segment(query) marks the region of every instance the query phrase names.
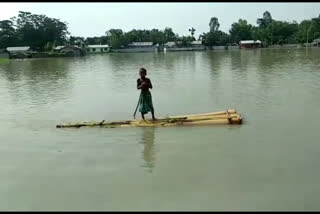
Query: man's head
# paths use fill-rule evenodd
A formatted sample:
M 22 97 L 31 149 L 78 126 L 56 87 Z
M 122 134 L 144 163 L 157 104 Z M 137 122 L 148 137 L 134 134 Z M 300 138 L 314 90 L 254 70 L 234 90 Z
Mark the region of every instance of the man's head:
M 144 78 L 147 74 L 147 70 L 144 68 L 140 68 L 139 73 L 141 78 Z

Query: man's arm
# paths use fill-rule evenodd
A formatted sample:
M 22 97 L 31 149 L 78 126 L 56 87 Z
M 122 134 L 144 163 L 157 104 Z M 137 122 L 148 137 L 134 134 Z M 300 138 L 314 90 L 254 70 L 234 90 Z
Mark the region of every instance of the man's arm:
M 141 81 L 140 83 L 139 79 L 137 79 L 137 89 L 141 89 Z

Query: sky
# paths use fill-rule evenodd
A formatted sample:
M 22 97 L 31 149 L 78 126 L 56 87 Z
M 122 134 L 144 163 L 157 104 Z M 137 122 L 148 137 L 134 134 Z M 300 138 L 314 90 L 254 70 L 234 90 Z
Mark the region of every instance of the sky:
M 34 2 L 30 3 L 6 3 L 0 2 L 0 21 L 18 15 L 18 11 L 30 12 L 36 14 L 43 14 L 49 17 L 59 19 L 68 23 L 68 29 L 72 36 L 92 37 L 104 35 L 106 31 L 112 28 L 122 29 L 126 32 L 135 29 L 151 29 L 156 28 L 162 30 L 166 27 L 171 27 L 176 34 L 183 35 L 190 35 L 189 29 L 192 27 L 196 29 L 195 34 L 196 39 L 201 33 L 209 31 L 209 22 L 211 17 L 217 17 L 220 24 L 220 31 L 228 32 L 231 27 L 232 23 L 236 22 L 241 18 L 247 20 L 249 24 L 256 25 L 257 18 L 261 18 L 263 13 L 267 10 L 271 13 L 273 19 L 284 21 L 295 21 L 300 22 L 303 20 L 318 17 L 320 13 L 320 3 L 315 2 L 303 3 L 260 3 L 256 2 L 248 3 L 220 3 L 216 2 L 190 3 L 125 3 L 101 3 L 103 2 L 95 3 L 38 3 Z

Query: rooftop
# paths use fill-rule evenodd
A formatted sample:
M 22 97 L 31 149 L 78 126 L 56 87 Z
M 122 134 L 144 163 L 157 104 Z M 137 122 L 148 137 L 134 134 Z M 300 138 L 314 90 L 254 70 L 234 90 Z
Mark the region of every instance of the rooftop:
M 164 44 L 167 46 L 174 46 L 175 44 L 175 42 L 171 41 Z
M 53 49 L 55 50 L 59 50 L 65 47 L 66 46 L 57 46 Z
M 91 48 L 107 48 L 110 46 L 106 44 L 107 45 L 89 45 L 86 47 Z
M 7 47 L 6 50 L 9 51 L 26 51 L 30 49 L 30 46 L 24 46 L 22 47 Z

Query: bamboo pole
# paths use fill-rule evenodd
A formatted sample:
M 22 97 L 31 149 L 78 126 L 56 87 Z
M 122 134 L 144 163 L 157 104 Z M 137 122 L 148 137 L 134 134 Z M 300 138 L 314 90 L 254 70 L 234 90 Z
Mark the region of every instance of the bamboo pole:
M 234 109 L 228 109 L 230 110 L 217 112 L 189 115 L 160 118 L 154 121 L 149 119 L 144 121 L 142 120 L 128 120 L 107 122 L 103 121 L 99 122 L 94 121 L 90 122 L 85 122 L 61 124 L 55 127 L 59 128 L 77 127 L 76 128 L 87 126 L 88 127 L 93 127 L 97 126 L 114 128 L 112 127 L 144 127 L 165 126 L 186 125 L 215 124 L 241 124 L 242 120 L 241 116 L 237 114 Z
M 194 117 L 201 116 L 207 116 L 222 115 L 226 114 L 226 112 L 235 114 L 237 113 L 235 109 L 229 109 L 226 111 L 222 111 L 214 112 L 206 113 L 194 114 L 186 115 L 176 116 L 172 116 L 172 118 L 177 117 L 192 117 L 196 116 Z

